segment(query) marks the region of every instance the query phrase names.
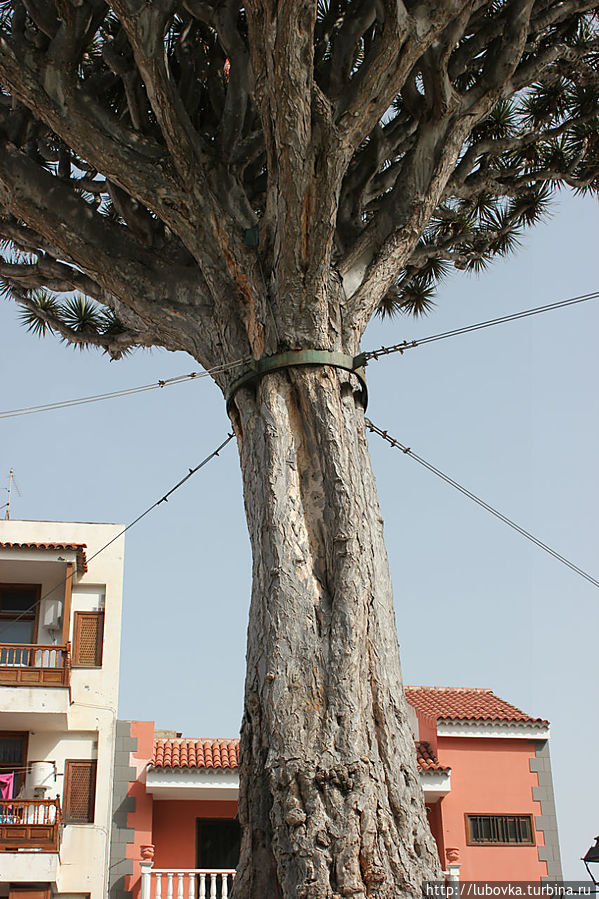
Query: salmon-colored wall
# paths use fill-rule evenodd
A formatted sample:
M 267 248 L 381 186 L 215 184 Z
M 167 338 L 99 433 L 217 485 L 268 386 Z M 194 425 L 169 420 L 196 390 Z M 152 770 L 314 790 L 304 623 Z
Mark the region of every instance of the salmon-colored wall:
M 533 816 L 541 814 L 540 802 L 532 800 L 532 788 L 538 785 L 538 775 L 530 771 L 529 760 L 535 757 L 535 742 L 519 739 L 483 738 L 456 738 L 438 737 L 438 758 L 442 765 L 451 767 L 451 792 L 441 800 L 444 847 L 460 849 L 460 880 L 511 880 L 536 881 L 547 875 L 547 864 L 538 860 L 537 847 L 544 843 L 543 832 L 535 832 L 535 846 L 466 846 L 465 814 L 529 814 Z
M 437 845 L 441 866 L 445 868 L 445 855 L 442 812 L 441 801 L 438 801 L 433 804 L 426 806 L 428 822 L 433 836 Z
M 433 717 L 426 715 L 420 710 L 416 710 L 418 722 L 418 729 L 419 741 L 428 742 L 434 754 L 437 754 L 438 745 L 437 728 L 437 719 Z
M 155 848 L 154 866 L 158 868 L 196 868 L 196 818 L 236 818 L 238 807 L 237 801 L 224 800 L 220 801 L 198 800 L 156 800 L 154 804 L 153 825 L 153 841 Z
M 127 845 L 127 858 L 133 860 L 133 874 L 126 877 L 125 882 L 125 889 L 133 891 L 136 896 L 140 891 L 141 874 L 139 862 L 141 857 L 140 846 L 152 844 L 152 796 L 145 791 L 145 772 L 147 765 L 153 754 L 154 722 L 140 721 L 131 721 L 131 736 L 138 739 L 137 750 L 130 754 L 130 764 L 137 770 L 137 779 L 129 785 L 128 795 L 135 798 L 135 811 L 129 812 L 127 820 L 128 827 L 134 830 L 134 842 Z

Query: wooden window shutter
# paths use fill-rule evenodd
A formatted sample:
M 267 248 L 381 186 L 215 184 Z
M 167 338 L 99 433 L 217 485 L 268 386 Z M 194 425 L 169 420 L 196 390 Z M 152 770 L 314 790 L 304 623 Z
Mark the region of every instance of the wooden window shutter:
M 93 760 L 66 760 L 65 765 L 64 813 L 64 823 L 78 824 L 93 823 L 94 819 L 95 793 L 96 789 L 96 774 L 97 762 Z
M 75 612 L 74 621 L 74 634 L 72 660 L 73 665 L 85 667 L 100 667 L 102 663 L 102 657 L 104 622 L 104 612 Z

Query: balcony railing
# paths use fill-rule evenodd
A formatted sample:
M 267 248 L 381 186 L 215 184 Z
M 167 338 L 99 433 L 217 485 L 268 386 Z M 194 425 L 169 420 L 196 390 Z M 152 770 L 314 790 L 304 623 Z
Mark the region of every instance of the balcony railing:
M 142 876 L 141 899 L 228 899 L 235 874 L 235 869 L 154 869 L 142 865 Z
M 0 852 L 9 852 L 24 849 L 32 849 L 50 852 L 57 852 L 59 847 L 60 826 L 61 820 L 60 804 L 58 799 L 45 800 L 6 799 L 0 801 Z
M 68 686 L 69 682 L 70 658 L 69 645 L 61 646 L 34 644 L 26 644 L 10 643 L 0 645 L 0 684 L 9 685 L 20 684 L 25 685 Z

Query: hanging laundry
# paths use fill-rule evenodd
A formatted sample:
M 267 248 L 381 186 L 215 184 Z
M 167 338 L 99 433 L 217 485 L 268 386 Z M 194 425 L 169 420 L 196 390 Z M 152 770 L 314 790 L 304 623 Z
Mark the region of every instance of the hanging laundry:
M 0 799 L 9 799 L 13 798 L 14 782 L 15 773 L 12 772 L 8 773 L 0 773 Z

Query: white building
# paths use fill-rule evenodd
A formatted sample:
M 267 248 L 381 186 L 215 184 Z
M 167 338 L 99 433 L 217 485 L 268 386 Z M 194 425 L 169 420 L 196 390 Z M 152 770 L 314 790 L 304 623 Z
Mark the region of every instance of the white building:
M 57 895 L 64 899 L 104 899 L 107 893 L 108 861 L 119 666 L 124 538 L 119 525 L 53 522 L 0 521 L 0 789 L 3 797 L 0 801 L 0 897 L 43 899 Z

